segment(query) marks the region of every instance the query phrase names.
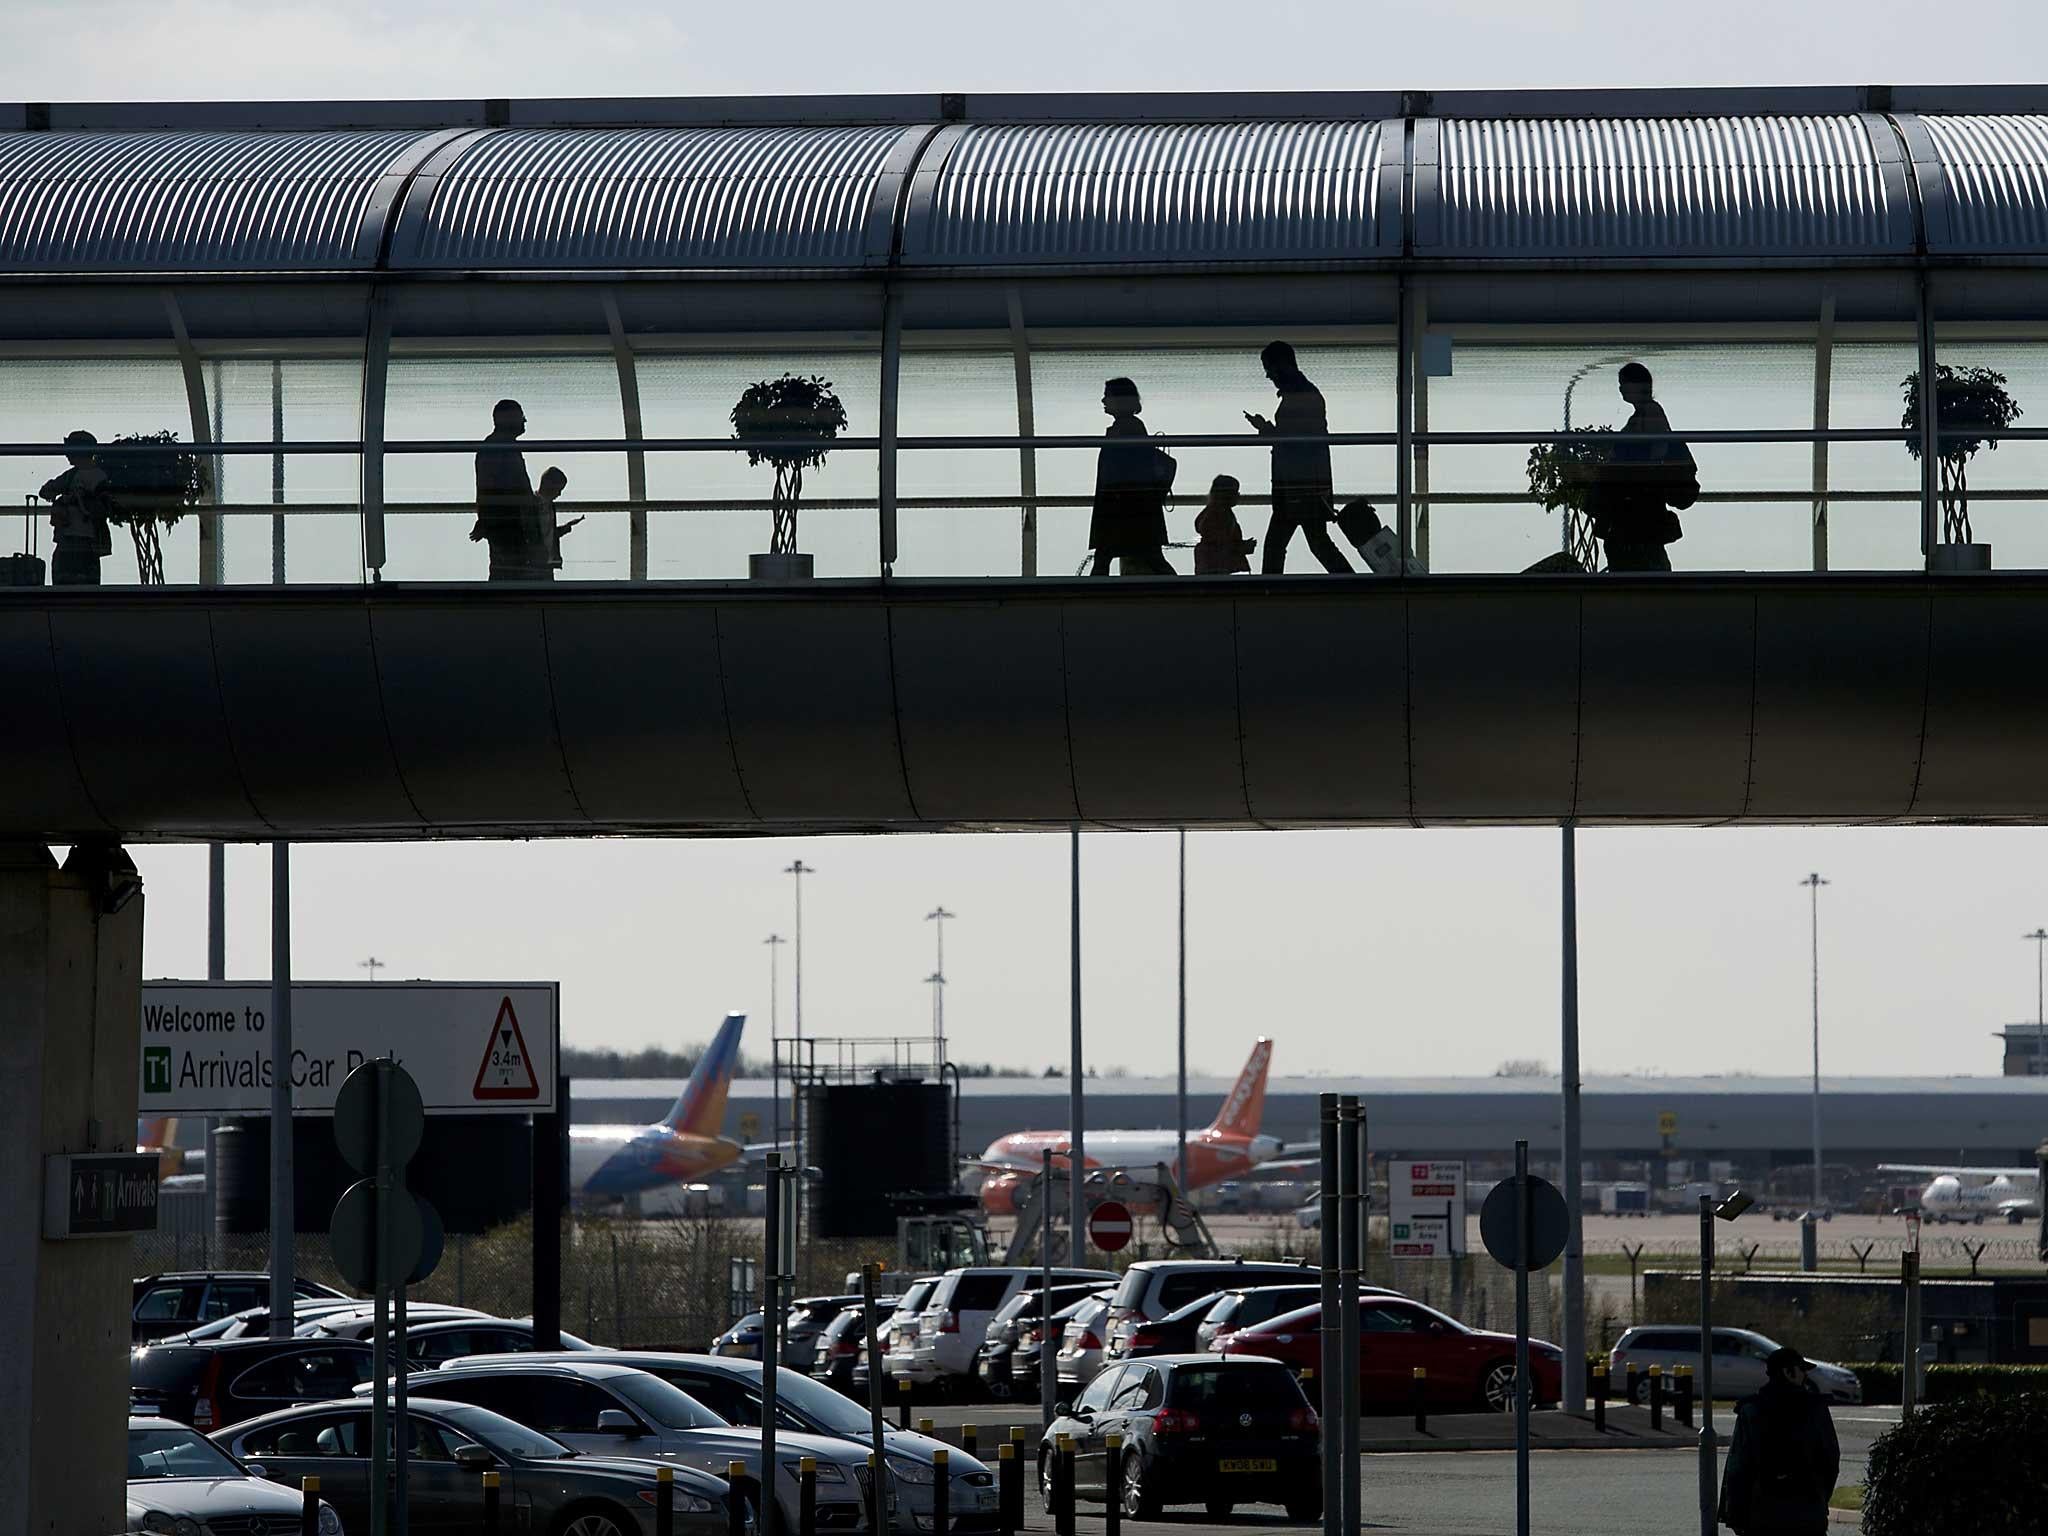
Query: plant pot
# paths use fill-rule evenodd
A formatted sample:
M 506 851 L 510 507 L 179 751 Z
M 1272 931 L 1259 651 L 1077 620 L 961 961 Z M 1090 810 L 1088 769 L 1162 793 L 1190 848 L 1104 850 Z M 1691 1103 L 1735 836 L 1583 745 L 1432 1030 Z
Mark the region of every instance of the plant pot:
M 756 553 L 749 556 L 749 580 L 770 584 L 791 584 L 813 580 L 813 555 L 806 553 Z
M 1987 572 L 1992 569 L 1990 544 L 1986 543 L 1936 544 L 1928 565 L 1931 571 L 1950 573 L 1973 572 Z

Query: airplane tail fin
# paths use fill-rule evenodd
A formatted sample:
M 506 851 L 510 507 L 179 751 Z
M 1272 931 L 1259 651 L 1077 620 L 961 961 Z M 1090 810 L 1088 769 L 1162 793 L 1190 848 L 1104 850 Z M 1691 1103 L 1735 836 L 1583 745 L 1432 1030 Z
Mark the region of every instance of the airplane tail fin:
M 1256 1042 L 1232 1090 L 1211 1126 L 1212 1130 L 1254 1137 L 1260 1131 L 1272 1045 L 1270 1038 L 1260 1037 Z
M 730 1082 L 738 1062 L 740 1041 L 746 1015 L 730 1012 L 699 1059 L 683 1091 L 663 1122 L 671 1130 L 715 1136 L 721 1132 Z
M 160 1149 L 172 1146 L 176 1135 L 177 1121 L 176 1117 L 145 1117 L 137 1119 L 137 1148 Z

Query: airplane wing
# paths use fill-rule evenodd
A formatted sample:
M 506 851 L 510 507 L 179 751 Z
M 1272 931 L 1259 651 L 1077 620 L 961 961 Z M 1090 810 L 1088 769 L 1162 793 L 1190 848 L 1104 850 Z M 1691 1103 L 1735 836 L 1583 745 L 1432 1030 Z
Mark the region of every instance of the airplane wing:
M 2034 1167 L 1972 1167 L 1953 1165 L 1932 1165 L 1886 1163 L 1877 1165 L 1877 1171 L 1949 1176 L 1990 1178 L 2005 1177 L 2010 1179 L 2034 1178 L 2039 1170 Z

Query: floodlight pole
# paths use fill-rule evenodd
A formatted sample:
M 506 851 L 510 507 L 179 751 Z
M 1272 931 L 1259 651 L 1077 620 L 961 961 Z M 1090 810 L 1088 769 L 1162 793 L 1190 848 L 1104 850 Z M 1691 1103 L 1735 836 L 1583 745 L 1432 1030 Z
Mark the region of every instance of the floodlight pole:
M 1581 1098 L 1575 828 L 1569 821 L 1562 827 L 1562 869 L 1561 994 L 1562 1194 L 1568 1211 L 1563 1276 L 1563 1338 L 1562 1409 L 1570 1414 L 1584 1411 L 1586 1367 L 1583 1257 L 1583 1196 L 1581 1178 Z
M 1812 1040 L 1812 1100 L 1811 1107 L 1813 1158 L 1813 1215 L 1817 1217 L 1825 1204 L 1824 1189 L 1821 1117 L 1819 992 L 1818 981 L 1818 930 L 1817 905 L 1819 888 L 1829 883 L 1816 873 L 1812 873 L 1801 883 L 1809 888 L 1811 900 Z
M 1701 1423 L 1698 1435 L 1699 1508 L 1702 1536 L 1718 1536 L 1718 1464 L 1713 1402 L 1713 1350 L 1712 1293 L 1715 1247 L 1715 1200 L 1705 1193 L 1698 1198 L 1701 1249 L 1699 1346 L 1700 1364 L 1697 1377 Z

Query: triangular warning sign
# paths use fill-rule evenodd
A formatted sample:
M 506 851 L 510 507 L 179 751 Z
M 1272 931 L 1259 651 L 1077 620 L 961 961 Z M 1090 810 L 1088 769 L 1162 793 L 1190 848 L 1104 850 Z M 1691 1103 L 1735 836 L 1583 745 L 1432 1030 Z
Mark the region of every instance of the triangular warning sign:
M 473 1097 L 480 1101 L 513 1100 L 539 1100 L 539 1087 L 511 1000 L 505 996 L 491 1029 L 473 1089 Z

